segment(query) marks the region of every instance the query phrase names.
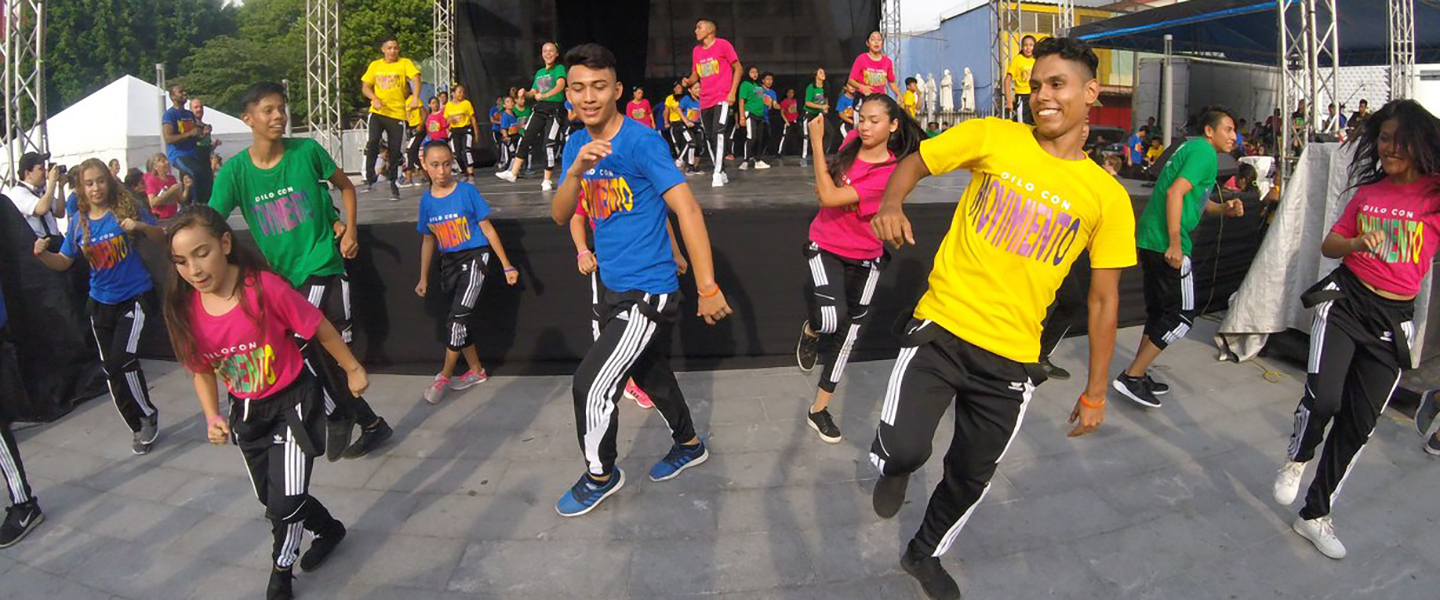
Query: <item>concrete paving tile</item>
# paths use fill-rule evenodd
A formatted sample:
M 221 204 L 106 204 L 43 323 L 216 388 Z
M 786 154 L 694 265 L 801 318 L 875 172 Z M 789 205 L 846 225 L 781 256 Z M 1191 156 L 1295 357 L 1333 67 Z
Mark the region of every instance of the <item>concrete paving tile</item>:
M 458 565 L 445 587 L 448 591 L 469 594 L 481 592 L 516 598 L 589 596 L 589 590 L 601 590 L 607 593 L 617 593 L 626 590 L 629 564 L 636 549 L 633 544 L 620 541 L 592 544 L 543 541 L 500 541 L 468 544 L 465 548 Z M 584 577 L 556 575 L 568 573 L 584 573 Z

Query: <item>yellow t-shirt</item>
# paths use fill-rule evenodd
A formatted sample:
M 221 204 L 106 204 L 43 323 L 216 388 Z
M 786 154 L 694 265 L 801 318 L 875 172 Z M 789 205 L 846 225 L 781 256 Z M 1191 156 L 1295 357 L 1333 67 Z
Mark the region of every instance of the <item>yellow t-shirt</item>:
M 393 63 L 387 63 L 382 58 L 371 62 L 361 78 L 363 82 L 372 84 L 375 95 L 382 103 L 382 109 L 371 108 L 369 112 L 392 118 L 402 120 L 406 120 L 405 107 L 410 79 L 421 74 L 412 61 L 404 57 Z
M 912 118 L 915 117 L 918 103 L 918 98 L 916 93 L 907 89 L 902 95 L 902 107 Z
M 665 122 L 666 124 L 682 121 L 681 112 L 679 108 L 679 102 L 676 96 L 672 94 L 666 98 L 664 104 L 666 117 Z
M 1035 61 L 1034 57 L 1027 57 L 1022 54 L 1017 54 L 1011 61 L 1008 72 L 1014 82 L 1014 94 L 1031 94 L 1030 75 L 1033 69 Z
M 420 127 L 423 121 L 422 112 L 420 106 L 416 105 L 406 107 L 407 123 L 409 127 L 416 128 Z
M 1001 356 L 1024 364 L 1038 361 L 1041 321 L 1077 256 L 1088 249 L 1092 268 L 1124 268 L 1137 264 L 1134 211 L 1128 194 L 1118 181 L 1091 160 L 1061 160 L 1043 150 L 1033 136 L 1031 126 L 994 118 L 969 120 L 920 145 L 919 154 L 931 173 L 938 175 L 964 168 L 973 176 L 958 205 L 949 230 L 939 248 L 928 281 L 929 288 L 916 307 L 915 317 L 932 321 L 963 340 Z
M 465 100 L 457 102 L 453 100 L 444 105 L 444 113 L 451 129 L 470 126 L 474 119 L 475 115 L 473 107 L 469 100 Z

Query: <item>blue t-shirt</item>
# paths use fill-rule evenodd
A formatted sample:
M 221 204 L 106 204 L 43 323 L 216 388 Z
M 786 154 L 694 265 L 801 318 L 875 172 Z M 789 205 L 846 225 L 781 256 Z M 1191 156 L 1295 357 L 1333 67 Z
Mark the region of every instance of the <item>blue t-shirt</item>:
M 185 133 L 195 129 L 197 120 L 193 112 L 185 109 L 172 106 L 164 112 L 161 123 L 174 126 L 175 133 Z M 167 144 L 167 158 L 174 163 L 178 157 L 192 157 L 196 155 L 196 138 L 189 138 L 173 144 Z
M 489 112 L 489 116 L 491 120 L 491 131 L 501 131 L 502 125 L 494 121 L 497 114 L 503 111 L 503 109 L 499 107 L 492 107 Z M 503 117 L 501 121 L 503 124 Z
M 1148 146 L 1145 142 L 1145 139 L 1137 132 L 1131 136 L 1127 142 L 1127 151 L 1133 164 L 1139 165 L 1143 163 L 1144 154 Z
M 472 184 L 461 181 L 451 193 L 444 197 L 435 197 L 428 188 L 423 194 L 420 202 L 417 229 L 422 235 L 433 235 L 441 252 L 448 253 L 489 246 L 488 241 L 479 224 L 487 218 L 492 209 Z
M 852 114 L 849 115 L 853 121 L 856 117 L 853 113 L 854 103 L 854 99 L 847 95 L 842 94 L 837 101 L 837 114 L 845 113 L 849 110 Z
M 612 152 L 582 176 L 581 198 L 594 230 L 594 240 L 601 279 L 607 288 L 616 292 L 639 291 L 655 294 L 666 294 L 678 291 L 679 285 L 667 227 L 668 209 L 661 194 L 686 180 L 676 166 L 663 139 L 656 131 L 632 120 L 624 119 L 621 128 L 611 141 Z M 569 136 L 565 144 L 561 164 L 561 183 L 582 146 L 592 141 L 588 129 L 582 128 Z
M 82 234 L 80 219 L 89 217 L 79 215 L 71 221 L 68 233 L 60 249 L 61 254 L 73 259 L 83 254 L 90 265 L 90 297 L 98 302 L 106 304 L 117 304 L 152 289 L 151 277 L 140 256 L 134 242 L 125 233 L 113 213 L 108 213 L 99 219 L 89 219 L 89 238 L 83 243 L 77 242 Z M 147 214 L 141 213 L 141 220 L 152 225 L 157 223 Z
M 779 106 L 779 101 L 778 94 L 772 89 L 768 88 L 764 88 L 765 93 L 771 100 L 772 106 Z M 767 110 L 764 119 L 767 124 L 769 122 L 771 110 Z
M 687 95 L 679 101 L 678 106 L 687 119 L 689 119 L 692 124 L 696 125 L 700 125 L 700 104 L 698 100 L 691 96 Z
M 503 130 L 507 130 L 515 126 L 517 119 L 511 112 L 507 111 L 502 112 L 500 127 Z
M 75 192 L 71 192 L 66 199 L 65 209 L 67 218 L 73 218 L 78 211 L 78 198 Z

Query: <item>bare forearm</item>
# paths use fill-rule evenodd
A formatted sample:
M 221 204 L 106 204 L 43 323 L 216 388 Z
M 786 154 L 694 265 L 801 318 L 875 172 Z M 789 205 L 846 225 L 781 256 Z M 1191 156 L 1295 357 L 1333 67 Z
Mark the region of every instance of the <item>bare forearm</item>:
M 1359 238 L 1349 238 L 1337 233 L 1329 233 L 1322 243 L 1322 253 L 1326 258 L 1338 259 L 1342 258 L 1360 249 L 1362 245 Z
M 571 236 L 577 255 L 589 251 L 584 221 L 584 217 L 577 215 L 572 215 L 569 227 Z
M 1118 306 L 1118 299 L 1112 296 L 1098 295 L 1092 292 L 1088 301 L 1089 313 L 1088 321 L 1089 363 L 1086 389 L 1087 396 L 1094 398 L 1104 398 L 1108 384 L 1110 363 L 1113 353 L 1116 337 Z
M 710 290 L 715 284 L 712 253 L 708 232 L 700 208 L 693 200 L 689 205 L 676 208 L 676 213 L 698 290 Z
M 511 261 L 509 259 L 502 242 L 492 223 L 487 219 L 480 222 L 480 227 L 501 263 L 503 269 L 508 269 L 513 268 Z
M 882 199 L 882 205 L 903 205 L 905 199 L 913 190 L 920 180 L 930 175 L 928 168 L 917 152 L 899 161 L 887 184 Z
M 570 217 L 574 215 L 576 207 L 579 201 L 580 185 L 580 176 L 572 173 L 567 173 L 557 190 L 552 202 L 552 218 L 557 225 L 565 225 Z
M 436 241 L 434 235 L 426 235 L 422 237 L 422 244 L 420 252 L 420 282 L 428 282 L 429 276 L 435 250 Z
M 193 384 L 201 410 L 206 419 L 220 415 L 219 401 L 216 375 L 212 372 L 207 373 L 193 373 Z
M 63 255 L 51 252 L 43 252 L 35 257 L 39 260 L 47 267 L 55 271 L 67 271 L 73 264 L 73 259 Z
M 1167 193 L 1166 200 L 1166 221 L 1169 243 L 1173 246 L 1181 245 L 1181 221 L 1185 191 L 1178 191 L 1176 187 L 1172 187 Z

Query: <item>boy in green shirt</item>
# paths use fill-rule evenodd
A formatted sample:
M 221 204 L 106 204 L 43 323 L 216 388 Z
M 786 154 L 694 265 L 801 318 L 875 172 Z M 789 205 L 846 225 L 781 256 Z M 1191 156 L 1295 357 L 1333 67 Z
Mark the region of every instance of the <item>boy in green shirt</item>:
M 739 101 L 742 118 L 739 122 L 739 127 L 745 130 L 744 161 L 738 168 L 743 171 L 748 168 L 767 169 L 771 166 L 758 159 L 762 146 L 765 129 L 765 119 L 770 100 L 763 87 L 752 78 L 741 83 L 739 89 Z M 758 75 L 758 69 L 752 67 L 751 72 Z
M 218 175 L 209 205 L 226 217 L 239 207 L 259 249 L 276 272 L 290 282 L 336 326 L 347 343 L 351 340 L 349 283 L 342 259 L 355 257 L 358 248 L 356 222 L 357 204 L 355 187 L 321 146 L 311 139 L 282 137 L 287 117 L 285 88 L 273 83 L 255 83 L 242 95 L 243 121 L 252 128 L 253 146 L 225 163 Z M 308 367 L 319 376 L 325 396 L 327 416 L 327 459 L 362 457 L 394 433 L 388 424 L 375 413 L 364 399 L 352 395 L 339 365 L 316 344 L 306 340 L 299 342 Z M 345 213 L 342 223 L 323 180 L 340 190 Z M 349 444 L 353 424 L 360 423 L 363 432 L 353 445 Z
M 807 87 L 803 97 L 804 115 L 802 122 L 800 123 L 803 136 L 801 166 L 809 166 L 809 123 L 816 118 L 825 118 L 825 114 L 829 108 L 825 93 L 824 85 L 826 74 L 823 68 L 816 71 L 814 82 Z
M 1235 125 L 1231 114 L 1225 108 L 1213 107 L 1200 116 L 1204 135 L 1185 142 L 1171 157 L 1162 170 L 1150 199 L 1137 223 L 1138 258 L 1143 271 L 1147 319 L 1140 345 L 1131 364 L 1113 383 L 1113 387 L 1124 396 L 1146 407 L 1157 408 L 1161 405 L 1157 396 L 1168 393 L 1170 386 L 1155 381 L 1147 372 L 1149 366 L 1169 344 L 1183 338 L 1190 329 L 1196 310 L 1191 261 L 1192 244 L 1191 233 L 1198 224 L 1203 213 L 1238 217 L 1243 215 L 1243 204 L 1235 198 L 1221 204 L 1206 199 L 1217 180 L 1217 152 L 1230 153 L 1235 145 Z

